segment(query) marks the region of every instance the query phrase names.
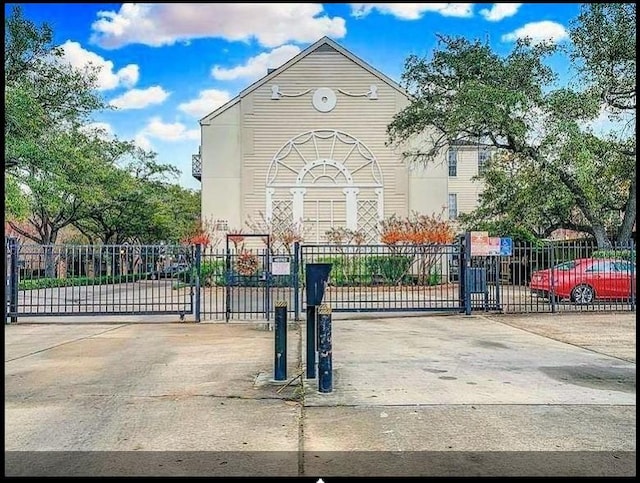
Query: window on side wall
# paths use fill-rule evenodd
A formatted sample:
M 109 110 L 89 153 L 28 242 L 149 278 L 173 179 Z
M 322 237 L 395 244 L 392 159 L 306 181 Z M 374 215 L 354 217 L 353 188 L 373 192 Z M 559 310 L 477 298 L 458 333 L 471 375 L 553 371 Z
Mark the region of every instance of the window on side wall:
M 457 219 L 458 215 L 457 202 L 457 194 L 451 192 L 448 196 L 448 202 L 449 220 L 453 220 Z
M 448 162 L 449 176 L 453 177 L 457 176 L 457 150 L 452 148 L 451 147 L 448 151 Z
M 489 150 L 485 148 L 481 148 L 478 152 L 478 173 L 479 175 L 483 174 L 486 168 L 487 161 L 489 160 L 490 155 Z

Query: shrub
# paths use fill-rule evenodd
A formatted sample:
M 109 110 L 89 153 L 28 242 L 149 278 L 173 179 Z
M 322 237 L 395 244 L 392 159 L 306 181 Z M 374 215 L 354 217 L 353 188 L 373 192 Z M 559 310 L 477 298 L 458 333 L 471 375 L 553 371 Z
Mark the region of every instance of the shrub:
M 201 263 L 200 272 L 200 282 L 202 286 L 225 286 L 225 276 L 226 268 L 224 259 L 216 259 L 214 260 L 208 260 Z
M 412 263 L 412 257 L 396 255 L 389 256 L 369 256 L 364 259 L 367 275 L 375 279 L 377 275 L 382 277 L 382 281 L 386 284 L 396 284 L 404 282 L 408 282 L 411 278 L 409 271 Z
M 19 285 L 19 290 L 27 290 L 49 288 L 75 286 L 86 286 L 133 282 L 146 278 L 147 274 L 141 273 L 136 274 L 114 275 L 95 277 L 52 278 L 32 279 L 20 280 Z
M 318 263 L 332 263 L 332 268 L 330 274 L 330 282 L 336 286 L 366 285 L 371 284 L 372 280 L 371 271 L 367 269 L 365 262 L 366 257 L 355 255 L 336 255 L 331 257 L 324 257 L 317 260 Z
M 634 251 L 626 249 L 622 250 L 611 249 L 607 250 L 597 250 L 592 254 L 592 258 L 607 258 L 620 259 L 627 260 L 635 262 L 636 255 Z

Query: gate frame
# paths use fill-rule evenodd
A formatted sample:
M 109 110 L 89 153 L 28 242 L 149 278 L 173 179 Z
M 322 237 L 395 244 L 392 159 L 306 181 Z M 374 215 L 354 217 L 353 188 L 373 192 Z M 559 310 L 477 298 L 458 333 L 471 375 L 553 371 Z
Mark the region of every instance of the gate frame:
M 257 238 L 266 239 L 266 255 L 265 253 L 266 262 L 264 274 L 265 274 L 264 300 L 264 312 L 266 315 L 266 320 L 270 321 L 270 288 L 271 264 L 271 234 L 254 234 L 232 233 L 226 233 L 226 244 L 225 277 L 227 282 L 225 285 L 225 322 L 228 323 L 231 318 L 231 289 L 232 287 L 230 282 L 232 273 L 231 260 L 231 252 L 229 244 L 230 237 Z

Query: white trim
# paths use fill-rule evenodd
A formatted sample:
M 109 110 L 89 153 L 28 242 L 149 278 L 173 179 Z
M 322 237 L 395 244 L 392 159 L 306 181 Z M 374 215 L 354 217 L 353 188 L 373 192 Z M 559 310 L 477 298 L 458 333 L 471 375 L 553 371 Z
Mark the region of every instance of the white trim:
M 356 231 L 358 227 L 357 196 L 360 190 L 357 188 L 346 188 L 342 190 L 346 197 L 346 228 Z
M 298 54 L 286 63 L 269 73 L 240 92 L 240 94 L 222 106 L 203 117 L 199 123 L 204 124 L 204 119 L 215 117 L 247 95 L 259 88 L 287 69 L 306 57 L 310 54 L 324 45 L 328 45 L 344 56 L 388 85 L 409 99 L 411 98 L 410 94 L 401 86 L 388 76 L 373 67 L 331 39 L 325 36 Z
M 384 192 L 383 188 L 378 188 L 373 191 L 375 192 L 377 196 L 378 206 L 378 220 L 381 221 L 384 219 Z
M 330 165 L 340 170 L 344 174 L 347 180 L 347 185 L 354 184 L 365 188 L 366 184 L 353 183 L 353 175 L 344 167 L 344 163 L 355 151 L 363 158 L 364 163 L 354 169 L 353 173 L 369 166 L 375 183 L 368 183 L 369 186 L 384 187 L 382 171 L 374 155 L 366 145 L 353 136 L 345 132 L 337 130 L 319 129 L 301 133 L 288 140 L 277 152 L 272 159 L 267 171 L 266 187 L 273 187 L 279 186 L 290 187 L 303 185 L 308 186 L 319 186 L 314 184 L 303 183 L 303 178 L 312 168 L 322 165 Z M 287 165 L 284 161 L 292 151 L 296 152 L 305 164 L 298 176 L 295 184 L 288 184 L 276 183 L 279 165 L 294 172 L 293 168 Z M 325 140 L 333 138 L 331 150 L 328 157 L 317 159 L 307 160 L 300 152 L 297 147 L 311 141 L 316 145 L 315 155 L 318 156 L 316 138 Z M 334 159 L 336 140 L 351 147 L 344 159 L 340 161 Z M 336 182 L 335 186 L 339 186 Z
M 290 191 L 293 197 L 292 207 L 292 211 L 293 221 L 296 222 L 296 220 L 302 220 L 304 215 L 304 196 L 306 192 L 306 188 L 291 188 Z
M 273 216 L 273 196 L 275 193 L 275 189 L 273 188 L 266 188 L 266 218 L 268 222 L 270 222 Z

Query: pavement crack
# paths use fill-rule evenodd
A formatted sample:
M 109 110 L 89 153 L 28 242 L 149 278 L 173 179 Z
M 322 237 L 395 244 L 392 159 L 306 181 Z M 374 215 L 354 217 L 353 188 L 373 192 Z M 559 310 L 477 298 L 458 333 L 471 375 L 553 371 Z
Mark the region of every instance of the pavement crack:
M 16 357 L 11 359 L 5 360 L 5 364 L 6 363 L 22 359 L 27 357 L 63 346 L 69 344 L 79 341 L 89 339 L 121 328 L 130 325 L 128 324 L 124 324 L 114 327 L 110 328 L 101 332 L 78 338 L 68 341 L 63 342 L 46 348 L 34 351 L 27 354 Z
M 180 393 L 169 393 L 167 394 L 139 395 L 140 394 L 84 394 L 80 397 L 107 397 L 111 398 L 119 396 L 120 397 L 140 399 L 175 399 L 195 397 L 235 400 L 260 400 L 283 401 L 294 401 L 295 398 L 270 396 L 254 396 L 232 395 L 202 394 Z

